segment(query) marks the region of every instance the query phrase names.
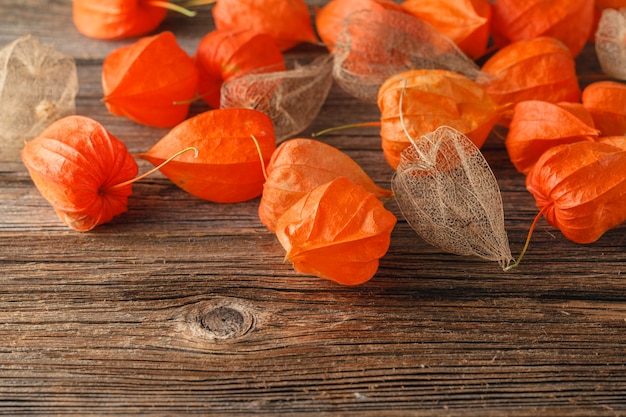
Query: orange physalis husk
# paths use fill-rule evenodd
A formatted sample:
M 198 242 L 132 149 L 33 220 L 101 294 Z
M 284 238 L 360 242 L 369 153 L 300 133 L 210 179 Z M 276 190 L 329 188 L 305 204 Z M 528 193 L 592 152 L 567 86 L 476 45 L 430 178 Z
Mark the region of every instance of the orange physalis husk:
M 497 46 L 501 47 L 509 43 L 545 36 L 556 38 L 563 42 L 568 48 L 573 56 L 577 56 L 582 50 L 590 34 L 593 24 L 594 0 L 496 0 L 492 6 L 492 19 L 491 32 Z
M 32 141 L 27 142 L 22 152 L 22 159 L 27 168 L 34 183 L 42 195 L 52 206 L 62 221 L 70 227 L 78 231 L 88 231 L 101 224 L 108 222 L 115 216 L 127 210 L 127 200 L 132 191 L 132 184 L 121 185 L 134 177 L 138 170 L 137 165 L 123 143 L 107 131 L 98 122 L 83 116 L 67 116 L 54 122 Z
M 458 130 L 469 137 L 477 147 L 481 147 L 501 114 L 502 110 L 482 87 L 463 75 L 445 70 L 413 70 L 400 73 L 387 79 L 381 87 L 378 94 L 378 105 L 381 112 L 381 128 L 382 146 L 386 160 L 393 169 L 397 168 L 403 150 L 410 145 L 410 137 L 419 137 L 434 130 L 440 126 L 446 125 Z M 404 97 L 403 106 L 400 97 Z M 400 117 L 401 112 L 403 116 L 403 122 Z M 409 132 L 408 137 L 405 131 Z
M 284 51 L 304 42 L 317 43 L 318 39 L 315 33 L 307 3 L 303 0 L 218 0 L 212 11 L 216 27 L 225 30 L 237 30 L 248 29 L 271 36 L 280 50 Z
M 552 103 L 563 109 L 567 111 L 575 116 L 588 126 L 595 128 L 595 124 L 591 114 L 580 102 L 560 102 L 556 103 Z M 595 132 L 599 134 L 599 132 Z
M 581 92 L 578 81 L 574 59 L 563 43 L 553 38 L 541 37 L 528 40 L 516 42 L 505 47 L 496 53 L 484 63 L 477 81 L 479 85 L 483 86 L 496 102 L 502 105 L 512 105 L 521 101 L 532 100 L 538 100 L 552 102 L 576 102 L 580 100 Z M 510 115 L 505 114 L 497 123 L 507 126 L 510 121 Z
M 73 0 L 72 4 L 73 12 L 73 21 L 75 26 L 81 34 L 93 38 L 110 40 L 140 36 L 148 33 L 157 28 L 166 17 L 167 10 L 164 6 L 155 5 L 154 2 L 142 0 L 109 0 L 105 1 L 85 0 Z
M 198 72 L 193 61 L 179 45 L 171 32 L 163 32 L 157 35 L 143 38 L 131 45 L 118 48 L 108 55 L 104 61 L 102 71 L 102 80 L 105 104 L 112 114 L 125 116 L 141 124 L 159 127 L 172 127 L 186 119 L 190 104 L 189 100 L 195 96 L 198 84 Z
M 402 153 L 402 158 L 392 179 L 394 196 L 406 220 L 422 239 L 441 250 L 458 255 L 471 255 L 498 262 L 505 271 L 512 259 L 504 223 L 504 216 L 500 190 L 494 174 L 479 150 L 469 138 L 453 128 L 442 126 L 436 130 L 412 141 L 410 146 Z
M 590 84 L 582 91 L 582 103 L 589 113 L 590 113 L 596 127 L 600 131 L 603 136 L 626 135 L 626 85 L 617 82 L 607 81 L 603 81 Z
M 383 203 L 374 195 L 345 177 L 340 177 L 315 188 L 301 198 L 282 215 L 276 224 L 276 236 L 287 252 L 285 259 L 293 263 L 294 269 L 302 273 L 310 274 L 346 285 L 354 285 L 361 284 L 371 279 L 377 272 L 380 258 L 386 254 L 390 243 L 390 236 L 397 220 L 393 213 L 384 208 Z
M 182 189 L 195 196 L 210 201 L 222 203 L 231 203 L 245 201 L 260 196 L 263 190 L 264 174 L 261 161 L 255 142 L 256 141 L 266 164 L 276 147 L 272 123 L 264 113 L 249 109 L 239 109 L 233 108 L 207 111 L 184 121 L 169 132 L 147 152 L 138 156 L 158 166 L 170 155 L 180 149 L 191 147 L 198 149 L 198 157 L 183 155 L 160 169 L 163 174 Z
M 251 73 L 285 71 L 285 63 L 281 52 L 277 47 L 274 41 L 269 35 L 257 33 L 251 30 L 215 30 L 210 32 L 201 39 L 195 55 L 195 61 L 198 68 L 199 76 L 198 91 L 201 98 L 214 108 L 220 108 L 220 92 L 222 85 L 225 81 Z
M 332 85 L 332 58 L 328 55 L 321 55 L 305 66 L 297 63 L 285 71 L 251 73 L 228 81 L 223 84 L 221 92 L 221 108 L 227 108 L 236 107 L 253 109 L 261 111 L 267 114 L 274 124 L 276 139 L 279 142 L 304 130 L 317 116 L 326 99 Z
M 485 54 L 489 38 L 489 29 L 491 17 L 491 7 L 488 0 L 457 0 L 453 2 L 446 0 L 406 0 L 400 5 L 411 14 L 430 23 L 439 31 L 451 39 L 467 55 L 475 59 Z
M 622 135 L 618 135 L 620 136 L 605 136 L 598 138 L 598 142 L 606 143 L 619 148 L 626 150 L 626 136 Z
M 478 66 L 468 57 L 448 38 L 428 23 L 406 13 L 397 12 L 389 9 L 364 10 L 353 13 L 346 18 L 343 29 L 333 49 L 334 61 L 333 75 L 338 84 L 351 95 L 365 101 L 376 102 L 378 90 L 386 79 L 398 73 L 413 69 L 443 69 L 460 73 L 470 78 L 475 78 L 479 72 Z
M 360 185 L 379 198 L 388 198 L 392 196 L 392 192 L 376 185 L 363 169 L 351 158 L 347 154 L 332 146 L 316 140 L 300 138 L 284 141 L 276 150 L 266 168 L 267 179 L 263 187 L 263 192 L 258 211 L 260 220 L 271 231 L 275 231 L 276 223 L 283 213 L 303 196 L 314 188 L 339 177 L 347 177 L 354 183 Z
M 595 51 L 602 70 L 606 74 L 617 79 L 626 80 L 626 7 L 618 10 L 606 9 L 602 13 L 595 36 Z
M 330 51 L 337 42 L 337 38 L 343 29 L 344 21 L 352 13 L 364 10 L 372 10 L 374 11 L 388 9 L 400 12 L 406 11 L 399 5 L 390 0 L 332 0 L 316 11 L 315 17 L 316 29 L 321 39 Z
M 598 132 L 593 126 L 593 121 L 591 126 L 569 110 L 557 104 L 541 101 L 524 101 L 516 104 L 505 143 L 511 161 L 519 172 L 527 174 L 542 154 L 548 149 L 557 145 L 583 141 L 595 141 L 598 137 Z M 589 120 L 589 114 L 585 120 Z
M 537 205 L 543 212 L 548 223 L 562 232 L 564 236 L 575 243 L 586 244 L 596 241 L 607 231 L 618 226 L 626 220 L 626 149 L 600 142 L 578 142 L 554 147 L 545 152 L 526 177 L 526 188 L 534 195 Z
M 32 139 L 51 123 L 59 118 L 75 113 L 75 98 L 79 87 L 75 60 L 70 56 L 60 53 L 51 45 L 41 44 L 33 35 L 24 35 L 0 49 L 0 160 L 18 161 L 25 139 Z

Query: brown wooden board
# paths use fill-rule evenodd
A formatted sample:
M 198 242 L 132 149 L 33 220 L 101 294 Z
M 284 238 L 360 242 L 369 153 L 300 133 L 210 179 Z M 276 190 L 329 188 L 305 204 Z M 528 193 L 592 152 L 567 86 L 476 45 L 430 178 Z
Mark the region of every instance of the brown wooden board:
M 573 244 L 543 220 L 539 222 L 526 257 L 518 269 L 504 273 L 496 263 L 443 253 L 423 242 L 402 219 L 394 202 L 387 204 L 400 219 L 392 235 L 392 244 L 374 279 L 360 286 L 348 287 L 297 273 L 283 261 L 284 249 L 257 218 L 258 199 L 238 204 L 213 204 L 188 195 L 158 173 L 134 185 L 128 212 L 86 234 L 66 228 L 36 189 L 20 161 L 0 161 L 0 415 L 343 415 L 440 416 L 626 415 L 626 228 L 618 226 L 592 245 Z M 167 130 L 141 126 L 124 118 L 110 115 L 101 101 L 101 64 L 108 52 L 131 41 L 99 41 L 82 37 L 72 25 L 70 0 L 3 0 L 0 4 L 0 47 L 28 32 L 77 59 L 80 86 L 76 113 L 93 117 L 126 143 L 133 154 L 148 150 Z M 521 176 L 510 163 L 501 139 L 493 133 L 483 150 L 501 186 L 507 227 L 513 253 L 518 255 L 537 210 Z M 380 185 L 388 187 L 393 172 L 383 159 L 377 127 L 334 132 L 319 139 L 348 152 Z M 378 120 L 377 106 L 355 100 L 334 84 L 318 118 L 299 137 L 340 124 Z M 209 6 L 192 19 L 170 14 L 160 29 L 173 31 L 186 51 L 192 54 L 200 38 L 214 27 Z M 600 73 L 592 44 L 576 59 L 581 76 Z M 287 53 L 309 57 L 325 51 L 319 46 L 301 46 Z M 192 114 L 207 110 L 202 104 L 194 104 Z M 142 173 L 151 167 L 146 161 L 138 161 Z

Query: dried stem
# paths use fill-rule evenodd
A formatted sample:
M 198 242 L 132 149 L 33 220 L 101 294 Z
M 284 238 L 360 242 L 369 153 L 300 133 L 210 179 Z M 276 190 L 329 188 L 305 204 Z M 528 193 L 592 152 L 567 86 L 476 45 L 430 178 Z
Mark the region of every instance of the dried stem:
M 167 1 L 152 0 L 145 3 L 156 7 L 160 7 L 180 13 L 188 17 L 192 17 L 196 16 L 197 12 L 189 10 L 182 6 L 171 3 Z
M 538 221 L 547 209 L 552 206 L 552 204 L 548 204 L 543 207 L 535 217 L 530 227 L 528 232 L 526 241 L 520 254 L 517 260 L 512 264 L 504 268 L 504 271 L 508 271 L 518 266 L 519 265 L 527 250 L 534 230 Z
M 254 143 L 258 153 L 262 169 L 262 172 L 265 180 L 267 181 L 267 177 L 266 168 L 263 156 L 262 151 L 259 144 L 257 138 L 252 134 L 250 135 Z
M 180 5 L 185 8 L 186 8 L 205 5 L 210 5 L 218 2 L 216 1 L 218 0 L 187 0 L 189 1 L 182 2 Z
M 316 137 L 324 135 L 331 132 L 341 130 L 354 128 L 365 127 L 373 127 L 380 126 L 382 122 L 364 122 L 362 123 L 358 123 L 345 125 L 334 127 L 328 128 L 318 132 L 312 134 L 311 137 Z
M 416 143 L 414 139 L 409 132 L 404 121 L 403 110 L 403 101 L 404 95 L 406 88 L 407 80 L 403 79 L 402 89 L 401 90 L 399 100 L 399 115 L 400 123 L 405 134 L 409 140 L 412 145 L 414 149 L 420 157 L 424 162 L 424 169 L 428 169 L 435 165 L 432 162 L 428 160 L 427 156 L 420 150 Z
M 189 104 L 189 105 L 201 99 L 201 95 L 195 95 L 195 96 L 189 99 L 184 100 L 180 100 L 172 102 L 173 105 L 185 105 Z
M 141 175 L 130 180 L 125 181 L 121 183 L 116 184 L 108 188 L 109 190 L 123 187 L 127 185 L 131 184 L 144 178 L 158 170 L 170 162 L 177 157 L 186 152 L 193 150 L 195 153 L 193 158 L 197 158 L 198 154 L 198 149 L 194 147 L 188 147 L 176 153 L 166 160 L 154 168 L 147 172 Z

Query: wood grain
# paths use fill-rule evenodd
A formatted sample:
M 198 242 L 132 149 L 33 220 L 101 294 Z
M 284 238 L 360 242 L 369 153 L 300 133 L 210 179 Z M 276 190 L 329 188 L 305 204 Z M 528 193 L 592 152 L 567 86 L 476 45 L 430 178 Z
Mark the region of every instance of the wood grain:
M 442 253 L 421 241 L 401 219 L 393 233 L 391 246 L 374 280 L 357 287 L 346 287 L 297 273 L 283 261 L 284 250 L 257 218 L 258 200 L 230 205 L 209 204 L 186 194 L 158 173 L 135 185 L 128 212 L 90 233 L 75 233 L 62 224 L 33 185 L 19 159 L 0 163 L 0 415 L 326 415 L 451 416 L 626 415 L 626 264 L 624 226 L 612 230 L 592 245 L 574 245 L 542 220 L 520 268 L 506 274 L 494 263 Z M 111 50 L 130 41 L 102 42 L 81 37 L 71 25 L 71 1 L 6 0 L 0 4 L 0 46 L 27 32 L 77 58 L 80 86 L 76 112 L 99 120 L 135 153 L 145 151 L 166 132 L 108 114 L 101 102 L 100 64 Z M 519 252 L 536 209 L 522 177 L 511 166 L 501 141 L 494 133 L 483 150 L 502 187 L 507 229 L 514 254 Z M 380 139 L 374 127 L 332 133 L 321 139 L 349 153 L 379 184 L 388 186 L 392 173 L 380 151 Z M 354 100 L 335 85 L 317 120 L 300 136 L 345 123 L 378 119 L 376 106 Z M 162 29 L 175 31 L 185 49 L 191 53 L 201 36 L 213 27 L 209 7 L 192 20 L 170 14 Z M 600 72 L 590 44 L 577 61 L 582 75 Z M 304 46 L 289 53 L 307 55 L 321 53 L 321 48 Z M 207 110 L 200 104 L 195 104 L 192 113 Z M 139 160 L 140 170 L 148 170 L 148 164 Z

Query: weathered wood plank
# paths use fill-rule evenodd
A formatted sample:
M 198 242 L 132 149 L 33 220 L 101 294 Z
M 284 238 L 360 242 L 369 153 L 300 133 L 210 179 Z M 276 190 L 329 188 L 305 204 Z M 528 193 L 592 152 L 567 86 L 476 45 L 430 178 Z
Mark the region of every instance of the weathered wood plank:
M 305 414 L 316 415 L 462 416 L 626 415 L 626 303 L 624 226 L 609 232 L 593 245 L 575 245 L 541 221 L 521 268 L 503 273 L 496 264 L 442 253 L 422 242 L 402 219 L 393 232 L 391 250 L 382 260 L 377 277 L 360 287 L 345 287 L 296 273 L 283 260 L 284 250 L 257 218 L 258 199 L 235 205 L 208 204 L 185 193 L 157 174 L 135 185 L 128 212 L 90 233 L 76 233 L 61 224 L 47 202 L 39 195 L 19 161 L 3 161 L 0 170 L 0 415 L 181 415 L 192 414 L 249 415 Z M 128 41 L 102 42 L 81 38 L 72 26 L 70 1 L 7 0 L 0 4 L 0 46 L 27 32 L 78 58 L 80 89 L 76 112 L 95 118 L 125 141 L 133 154 L 146 150 L 167 131 L 142 126 L 108 114 L 101 102 L 100 65 L 107 53 Z M 515 254 L 521 249 L 528 226 L 537 212 L 532 198 L 507 158 L 502 142 L 493 134 L 483 150 L 502 188 L 508 234 Z M 388 186 L 392 173 L 380 151 L 380 139 L 374 127 L 332 133 L 321 139 L 346 151 L 380 184 Z M 334 86 L 321 114 L 301 136 L 343 123 L 375 120 L 379 116 L 375 105 L 358 102 Z M 162 28 L 176 33 L 185 49 L 192 52 L 202 34 L 212 27 L 209 7 L 192 20 L 172 14 Z M 581 75 L 599 72 L 592 46 L 578 60 Z M 314 47 L 291 52 L 307 54 L 322 52 Z M 203 104 L 195 104 L 193 112 L 204 111 Z M 140 160 L 141 171 L 150 165 Z M 388 205 L 399 217 L 396 205 Z

